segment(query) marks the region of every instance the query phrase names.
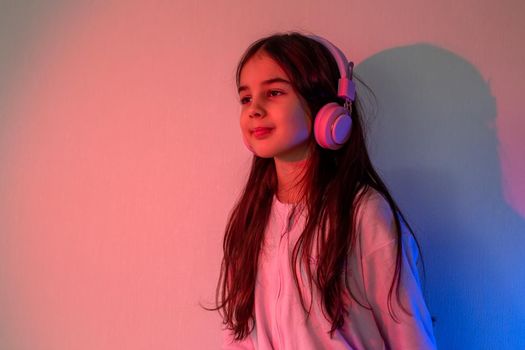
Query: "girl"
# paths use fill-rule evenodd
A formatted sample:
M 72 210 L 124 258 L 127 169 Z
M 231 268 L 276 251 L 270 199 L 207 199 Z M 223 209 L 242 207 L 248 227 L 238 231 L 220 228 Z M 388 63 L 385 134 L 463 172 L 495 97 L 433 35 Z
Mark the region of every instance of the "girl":
M 416 264 L 419 250 L 411 230 L 385 185 L 372 166 L 366 147 L 361 118 L 361 108 L 352 79 L 352 65 L 337 48 L 322 38 L 288 33 L 263 38 L 252 44 L 240 60 L 236 77 L 241 107 L 240 125 L 244 142 L 254 155 L 249 177 L 241 196 L 230 214 L 223 243 L 224 255 L 217 291 L 217 306 L 225 326 L 224 349 L 435 349 L 431 319 L 421 292 Z

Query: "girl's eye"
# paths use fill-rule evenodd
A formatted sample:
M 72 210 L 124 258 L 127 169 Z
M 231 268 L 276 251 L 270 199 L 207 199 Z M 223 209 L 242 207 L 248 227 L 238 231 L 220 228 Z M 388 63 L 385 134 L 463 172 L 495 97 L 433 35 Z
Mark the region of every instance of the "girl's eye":
M 284 94 L 282 91 L 276 90 L 270 90 L 268 93 L 269 96 L 273 97 L 278 96 Z
M 242 104 L 246 104 L 250 102 L 251 98 L 250 96 L 245 96 L 240 98 L 240 103 Z

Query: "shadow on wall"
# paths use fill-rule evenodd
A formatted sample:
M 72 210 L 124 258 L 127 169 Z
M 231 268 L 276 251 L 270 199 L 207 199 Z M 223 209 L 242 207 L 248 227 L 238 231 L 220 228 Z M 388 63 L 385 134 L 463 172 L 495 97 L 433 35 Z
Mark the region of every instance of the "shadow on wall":
M 377 98 L 377 114 L 369 120 L 369 141 L 372 158 L 416 232 L 425 259 L 427 302 L 436 321 L 435 332 L 439 347 L 445 349 L 525 349 L 525 259 L 522 252 L 525 245 L 525 221 L 506 204 L 503 195 L 497 137 L 495 128 L 496 102 L 488 86 L 474 66 L 453 53 L 433 46 L 421 44 L 384 51 L 366 60 L 356 68 L 356 72 L 371 87 Z

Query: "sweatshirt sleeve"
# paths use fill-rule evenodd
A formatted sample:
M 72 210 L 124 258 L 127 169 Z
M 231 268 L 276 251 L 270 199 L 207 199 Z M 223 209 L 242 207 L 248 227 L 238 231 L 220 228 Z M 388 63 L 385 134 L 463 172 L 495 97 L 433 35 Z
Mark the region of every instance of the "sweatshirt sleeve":
M 422 293 L 416 264 L 418 257 L 418 251 L 416 243 L 411 234 L 403 231 L 401 242 L 399 242 L 395 233 L 395 225 L 391 209 L 381 195 L 377 194 L 370 197 L 364 205 L 359 224 L 364 291 L 368 302 L 372 309 L 374 318 L 387 348 L 408 350 L 413 349 L 437 349 L 433 333 L 431 318 Z M 397 249 L 398 243 L 402 244 L 401 267 L 401 274 L 399 284 L 399 302 L 394 289 L 389 309 L 388 296 L 395 271 Z

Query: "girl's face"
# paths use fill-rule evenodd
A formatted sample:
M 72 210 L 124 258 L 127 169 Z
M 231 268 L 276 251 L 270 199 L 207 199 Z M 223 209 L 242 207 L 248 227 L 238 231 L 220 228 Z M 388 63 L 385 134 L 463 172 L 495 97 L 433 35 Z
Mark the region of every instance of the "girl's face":
M 240 73 L 239 92 L 241 107 L 240 127 L 246 145 L 259 157 L 268 158 L 272 157 L 285 161 L 296 161 L 305 159 L 308 154 L 308 142 L 311 131 L 311 118 L 299 96 L 294 90 L 288 76 L 278 64 L 264 52 L 259 52 L 246 62 Z

